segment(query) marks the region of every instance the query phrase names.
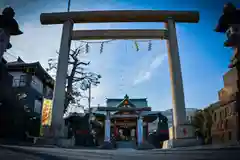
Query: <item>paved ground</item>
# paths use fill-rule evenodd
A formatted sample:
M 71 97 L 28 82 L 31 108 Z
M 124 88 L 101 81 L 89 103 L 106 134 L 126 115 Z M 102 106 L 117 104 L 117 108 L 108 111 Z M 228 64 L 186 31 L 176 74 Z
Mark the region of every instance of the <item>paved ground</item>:
M 132 149 L 105 150 L 100 150 L 74 149 L 52 148 L 31 147 L 9 146 L 2 146 L 0 149 L 0 159 L 3 160 L 7 159 L 14 160 L 12 159 L 23 160 L 82 160 L 136 160 L 195 160 L 235 160 L 239 159 L 240 155 L 240 150 L 235 148 L 227 149 L 216 149 L 200 150 L 196 149 L 188 150 L 190 149 L 168 150 L 151 150 L 139 151 Z M 2 149 L 2 147 L 8 147 L 8 149 Z

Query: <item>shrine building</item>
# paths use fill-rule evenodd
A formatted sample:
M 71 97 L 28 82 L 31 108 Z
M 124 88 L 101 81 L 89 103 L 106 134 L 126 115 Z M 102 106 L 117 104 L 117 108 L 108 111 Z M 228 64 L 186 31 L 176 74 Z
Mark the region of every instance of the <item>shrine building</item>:
M 143 141 L 147 140 L 149 133 L 148 124 L 158 119 L 158 121 L 163 124 L 161 125 L 163 130 L 168 130 L 168 125 L 166 117 L 162 115 L 160 111 L 152 111 L 148 105 L 147 98 L 132 99 L 127 95 L 121 99 L 106 99 L 106 107 L 98 107 L 92 112 L 98 122 L 99 122 L 103 125 L 104 129 L 102 137 L 104 137 L 104 141 L 108 141 L 111 136 L 115 136 L 117 141 L 135 141 L 139 143 L 143 142 Z M 165 132 L 160 134 L 169 134 Z M 99 133 L 98 136 L 102 136 Z

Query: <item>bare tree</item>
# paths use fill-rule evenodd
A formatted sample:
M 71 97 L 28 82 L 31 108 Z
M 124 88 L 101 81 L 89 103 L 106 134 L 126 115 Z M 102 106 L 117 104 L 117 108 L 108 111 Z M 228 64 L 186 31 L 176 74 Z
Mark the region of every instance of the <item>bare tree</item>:
M 99 80 L 101 77 L 100 75 L 92 72 L 88 72 L 86 71 L 86 67 L 90 65 L 90 61 L 86 62 L 80 60 L 81 55 L 86 53 L 85 47 L 82 43 L 81 45 L 75 48 L 70 50 L 68 64 L 69 64 L 68 69 L 68 73 L 66 79 L 66 97 L 64 106 L 65 110 L 66 110 L 70 103 L 71 104 L 80 105 L 79 101 L 83 96 L 83 92 L 87 90 L 88 89 L 90 85 L 97 85 L 100 83 Z M 48 62 L 49 68 L 48 66 L 47 71 L 52 73 L 56 73 L 57 67 L 57 59 L 49 59 Z M 58 51 L 57 54 L 59 54 Z

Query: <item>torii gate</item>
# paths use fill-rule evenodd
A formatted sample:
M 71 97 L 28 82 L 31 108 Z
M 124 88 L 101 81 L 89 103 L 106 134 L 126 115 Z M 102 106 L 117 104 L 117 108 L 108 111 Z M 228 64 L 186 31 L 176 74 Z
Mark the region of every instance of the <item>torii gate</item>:
M 49 13 L 42 13 L 40 17 L 41 24 L 45 25 L 54 24 L 63 24 L 62 36 L 61 40 L 56 79 L 54 90 L 53 103 L 53 109 L 52 124 L 55 138 L 62 137 L 64 132 L 63 131 L 64 124 L 63 117 L 66 78 L 68 65 L 68 58 L 72 39 L 73 40 L 89 40 L 112 39 L 163 39 L 167 40 L 168 56 L 169 63 L 171 84 L 173 109 L 174 131 L 174 139 L 183 138 L 182 128 L 181 126 L 185 124 L 186 115 L 185 106 L 184 94 L 180 61 L 177 39 L 175 24 L 176 22 L 181 23 L 197 23 L 199 20 L 199 12 L 195 11 L 170 11 L 148 10 L 119 10 L 117 11 L 89 11 L 71 12 Z M 132 30 L 73 30 L 73 23 L 107 23 L 109 22 L 164 22 L 166 28 L 157 30 L 144 30 L 142 29 Z

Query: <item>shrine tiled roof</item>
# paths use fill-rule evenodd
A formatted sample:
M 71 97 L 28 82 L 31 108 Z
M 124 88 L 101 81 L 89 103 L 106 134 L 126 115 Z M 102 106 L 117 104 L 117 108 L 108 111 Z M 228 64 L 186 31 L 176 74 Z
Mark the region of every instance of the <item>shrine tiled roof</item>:
M 130 100 L 128 96 L 129 95 L 125 95 L 124 99 L 116 106 L 117 108 L 121 107 L 128 106 L 135 108 L 137 107 L 130 101 Z
M 128 95 L 124 95 L 126 96 L 123 98 L 107 98 L 107 99 L 106 103 L 107 107 L 117 107 L 121 106 L 127 99 L 127 102 L 129 102 L 130 107 L 139 108 L 148 107 L 147 98 L 129 98 Z

